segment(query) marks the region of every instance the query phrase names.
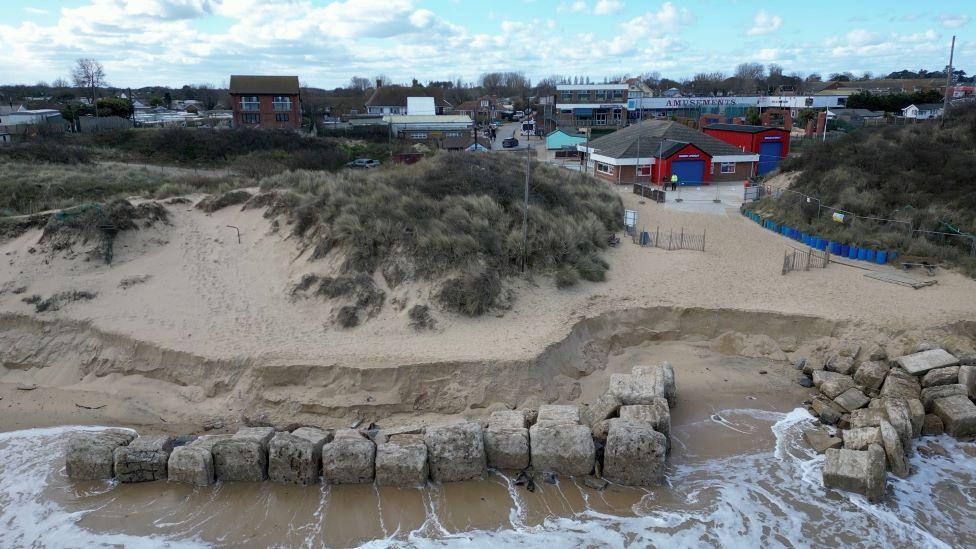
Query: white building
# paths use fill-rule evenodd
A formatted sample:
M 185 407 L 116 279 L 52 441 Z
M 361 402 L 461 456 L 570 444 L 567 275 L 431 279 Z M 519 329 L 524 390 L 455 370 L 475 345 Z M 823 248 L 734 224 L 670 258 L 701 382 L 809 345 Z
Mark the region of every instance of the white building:
M 941 117 L 943 113 L 943 104 L 931 103 L 933 104 L 912 104 L 902 110 L 902 113 L 905 118 L 921 120 L 936 118 Z

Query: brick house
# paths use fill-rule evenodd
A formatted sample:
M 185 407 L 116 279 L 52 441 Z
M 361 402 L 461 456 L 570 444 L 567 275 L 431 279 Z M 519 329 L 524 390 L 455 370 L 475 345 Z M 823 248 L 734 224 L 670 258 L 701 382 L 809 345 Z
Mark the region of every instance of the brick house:
M 233 127 L 249 127 L 269 129 L 298 129 L 301 124 L 301 109 L 299 91 L 299 80 L 297 76 L 255 76 L 231 75 L 229 94 L 232 100 L 233 118 Z
M 427 88 L 420 86 L 410 87 L 394 85 L 385 86 L 378 84 L 365 104 L 367 115 L 397 115 L 420 114 L 408 112 L 408 98 L 428 97 L 433 98 L 435 106 L 434 114 L 439 115 L 450 113 L 453 107 L 444 98 L 444 89 L 433 87 Z
M 630 85 L 625 84 L 561 84 L 556 86 L 555 107 L 553 114 L 554 123 L 559 126 L 576 128 L 589 127 L 599 127 L 618 128 L 627 125 L 627 104 Z

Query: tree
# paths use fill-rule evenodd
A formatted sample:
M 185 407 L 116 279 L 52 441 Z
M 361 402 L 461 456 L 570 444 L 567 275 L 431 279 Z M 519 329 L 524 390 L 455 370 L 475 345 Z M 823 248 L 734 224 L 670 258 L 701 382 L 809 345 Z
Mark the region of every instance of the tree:
M 848 71 L 843 73 L 833 73 L 829 76 L 829 80 L 839 82 L 851 82 L 854 78 L 853 74 Z
M 97 100 L 97 116 L 118 116 L 124 118 L 131 118 L 133 111 L 133 106 L 131 101 L 113 97 L 106 97 Z
M 55 88 L 60 89 L 66 88 L 70 85 L 68 81 L 62 77 L 58 77 L 52 82 L 51 86 Z
M 745 93 L 754 93 L 759 86 L 759 82 L 763 80 L 765 75 L 765 69 L 763 65 L 759 63 L 743 63 L 737 66 L 734 77 L 738 80 L 738 91 Z
M 95 104 L 96 100 L 95 92 L 96 88 L 104 86 L 106 77 L 104 69 L 99 61 L 89 58 L 80 58 L 76 60 L 75 68 L 72 71 L 72 76 L 75 86 L 88 89 L 90 90 L 92 103 Z
M 373 84 L 369 79 L 364 77 L 355 76 L 350 79 L 348 86 L 349 89 L 361 91 L 365 91 L 370 88 Z

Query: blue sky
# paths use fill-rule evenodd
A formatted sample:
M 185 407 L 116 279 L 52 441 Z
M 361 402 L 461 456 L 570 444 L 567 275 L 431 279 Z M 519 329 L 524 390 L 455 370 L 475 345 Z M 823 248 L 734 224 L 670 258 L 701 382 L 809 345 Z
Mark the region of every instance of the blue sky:
M 125 86 L 225 83 L 231 73 L 297 74 L 311 86 L 333 87 L 345 84 L 353 76 L 387 75 L 395 81 L 457 79 L 474 80 L 485 71 L 521 70 L 534 80 L 550 75 L 587 75 L 594 78 L 655 72 L 673 78 L 689 77 L 698 72 L 731 72 L 741 62 L 778 63 L 787 73 L 888 72 L 904 68 L 938 69 L 945 65 L 950 37 L 958 34 L 956 64 L 971 73 L 976 44 L 967 40 L 976 24 L 976 1 L 962 0 L 926 3 L 891 0 L 828 0 L 778 3 L 758 0 L 673 0 L 669 2 L 624 0 L 339 0 L 0 0 L 0 83 L 33 83 L 68 76 L 74 58 L 93 57 L 104 63 L 110 84 Z

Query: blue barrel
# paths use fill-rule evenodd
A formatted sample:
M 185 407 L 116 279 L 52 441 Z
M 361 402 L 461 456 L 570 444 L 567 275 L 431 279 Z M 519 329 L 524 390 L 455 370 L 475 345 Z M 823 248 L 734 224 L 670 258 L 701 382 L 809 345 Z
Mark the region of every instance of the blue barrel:
M 817 248 L 820 250 L 826 250 L 826 249 L 828 245 L 828 241 L 825 239 L 818 239 L 817 245 L 818 244 Z
M 842 257 L 847 257 L 850 251 L 850 246 L 848 245 L 841 245 L 839 255 L 844 256 Z
M 857 259 L 858 253 L 858 248 L 855 246 L 850 246 L 849 249 L 847 256 L 850 259 Z
M 865 259 L 869 262 L 875 262 L 876 260 L 876 250 L 872 249 L 868 249 L 866 253 L 866 257 Z
M 882 265 L 887 263 L 887 252 L 885 251 L 877 251 L 876 256 L 876 263 Z
M 649 232 L 645 231 L 644 230 L 641 234 L 640 241 L 641 245 L 648 245 L 650 241 L 649 234 Z
M 899 255 L 897 251 L 890 251 L 888 254 L 888 261 L 892 263 L 893 263 L 897 260 L 898 256 Z
M 811 240 L 810 236 L 802 232 L 801 237 L 801 242 L 805 245 L 809 245 Z
M 860 260 L 866 260 L 867 258 L 867 249 L 865 248 L 858 248 L 857 253 L 857 259 Z
M 842 253 L 842 245 L 838 242 L 831 242 L 831 253 L 835 255 L 838 255 Z

